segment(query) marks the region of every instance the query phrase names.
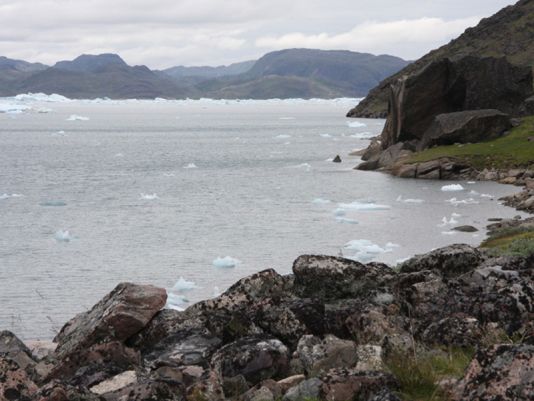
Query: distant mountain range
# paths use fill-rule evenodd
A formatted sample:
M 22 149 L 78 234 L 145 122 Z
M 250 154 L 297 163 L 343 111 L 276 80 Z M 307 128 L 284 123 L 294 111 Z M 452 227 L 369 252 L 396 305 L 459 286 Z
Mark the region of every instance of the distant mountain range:
M 129 66 L 117 54 L 82 55 L 73 60 L 58 62 L 52 66 L 0 57 L 0 96 L 9 96 L 30 92 L 55 93 L 72 98 L 87 98 L 106 97 L 114 99 L 135 98 L 198 98 L 202 97 L 247 99 L 286 98 L 316 98 L 361 97 L 385 78 L 406 66 L 408 62 L 396 57 L 384 55 L 378 56 L 347 51 L 328 51 L 305 49 L 291 49 L 269 53 L 256 61 L 247 61 L 226 66 L 212 67 L 189 67 L 179 66 L 160 71 L 152 70 L 145 66 Z
M 373 89 L 366 98 L 348 113 L 348 117 L 386 117 L 390 85 L 402 76 L 414 74 L 433 61 L 443 58 L 449 58 L 456 60 L 469 55 L 486 57 L 505 57 L 512 63 L 517 65 L 534 66 L 534 0 L 520 0 L 514 5 L 506 7 L 491 17 L 483 19 L 476 27 L 467 29 L 461 36 L 447 44 L 427 54 L 386 79 Z

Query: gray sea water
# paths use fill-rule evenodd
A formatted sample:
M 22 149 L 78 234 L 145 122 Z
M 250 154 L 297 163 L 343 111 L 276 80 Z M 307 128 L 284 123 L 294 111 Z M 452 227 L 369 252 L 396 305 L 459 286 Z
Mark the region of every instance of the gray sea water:
M 11 329 L 24 338 L 49 338 L 73 315 L 89 308 L 119 282 L 149 283 L 170 289 L 183 276 L 171 300 L 182 307 L 223 290 L 240 278 L 268 267 L 289 274 L 294 258 L 305 253 L 341 255 L 364 261 L 376 260 L 393 264 L 412 255 L 457 242 L 478 244 L 484 237 L 488 217 L 511 217 L 519 213 L 500 205 L 497 199 L 517 189 L 492 183 L 440 182 L 395 179 L 382 173 L 353 171 L 359 159 L 347 155 L 352 150 L 366 147 L 370 135 L 380 133 L 384 120 L 347 120 L 343 115 L 355 103 L 351 100 L 323 101 L 254 101 L 246 102 L 202 101 L 46 102 L 32 98 L 0 100 L 0 122 L 0 329 Z M 452 226 L 472 224 L 482 230 L 476 234 L 452 233 Z M 460 184 L 464 190 L 445 192 L 443 185 Z M 338 153 L 344 161 L 340 165 L 328 161 Z

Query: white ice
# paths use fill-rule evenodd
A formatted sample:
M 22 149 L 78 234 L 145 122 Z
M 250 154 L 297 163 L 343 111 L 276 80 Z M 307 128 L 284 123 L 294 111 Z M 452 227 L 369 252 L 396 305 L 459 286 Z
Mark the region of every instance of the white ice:
M 194 169 L 198 168 L 196 164 L 194 163 L 189 163 L 182 168 L 187 169 Z
M 387 205 L 382 205 L 371 202 L 363 202 L 355 201 L 351 203 L 341 203 L 340 202 L 339 207 L 343 209 L 347 209 L 361 211 L 383 210 L 387 210 L 391 209 L 391 207 Z
M 399 247 L 399 245 L 392 243 L 388 243 L 384 246 L 380 246 L 372 241 L 364 239 L 354 240 L 349 242 L 344 246 L 342 251 L 343 255 L 351 259 L 364 263 L 366 263 L 376 259 L 381 254 L 393 252 L 394 249 Z
M 89 119 L 89 117 L 82 116 L 73 114 L 74 115 L 69 116 L 66 120 L 67 121 L 88 121 Z
M 233 268 L 242 263 L 241 261 L 235 258 L 228 256 L 224 257 L 217 257 L 217 258 L 213 260 L 213 264 L 215 267 L 222 268 Z
M 146 200 L 154 200 L 159 199 L 159 196 L 155 193 L 151 194 L 147 194 L 141 193 L 141 199 Z
M 73 238 L 70 234 L 68 230 L 60 230 L 55 233 L 55 237 L 56 241 L 61 242 L 70 242 L 72 239 Z
M 24 195 L 15 193 L 11 194 L 3 193 L 5 194 L 0 195 L 0 200 L 3 200 L 11 198 L 17 198 L 24 197 L 22 196 Z
M 357 128 L 366 127 L 367 125 L 367 124 L 357 121 L 347 121 L 347 125 L 351 128 Z
M 340 223 L 351 224 L 359 224 L 357 220 L 338 216 L 337 218 L 336 216 L 336 221 Z
M 20 94 L 14 97 L 17 100 L 22 101 L 52 102 L 69 102 L 72 100 L 59 94 L 53 94 L 49 95 L 42 93 L 29 93 L 25 94 Z
M 0 103 L 0 113 L 13 114 L 19 114 L 26 111 L 30 110 L 31 108 L 30 106 L 12 103 Z
M 350 136 L 351 138 L 360 139 L 371 139 L 378 135 L 368 132 L 361 132 L 363 133 L 359 133 L 351 134 Z
M 280 134 L 280 135 L 275 136 L 275 139 L 286 139 L 291 138 L 291 135 L 284 134 Z
M 403 200 L 402 195 L 399 195 L 398 199 L 397 197 L 397 202 L 412 203 L 417 204 L 424 203 L 424 200 L 420 199 L 410 199 L 412 198 L 404 199 Z
M 464 189 L 464 187 L 462 185 L 458 184 L 452 184 L 448 185 L 442 186 L 441 191 L 446 192 L 459 191 L 463 191 Z
M 325 199 L 321 198 L 317 198 L 313 200 L 312 203 L 317 204 L 330 204 L 331 202 L 332 201 Z
M 332 135 L 328 134 L 320 134 L 321 137 L 326 138 L 332 138 Z
M 191 290 L 199 288 L 193 281 L 189 281 L 185 279 L 181 276 L 178 281 L 173 285 L 172 291 L 177 292 L 184 292 L 191 291 Z

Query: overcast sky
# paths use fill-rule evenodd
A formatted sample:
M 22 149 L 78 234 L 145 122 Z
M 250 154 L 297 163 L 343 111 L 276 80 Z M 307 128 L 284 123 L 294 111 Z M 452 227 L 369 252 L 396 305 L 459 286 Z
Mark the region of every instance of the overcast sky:
M 217 65 L 257 58 L 268 51 L 297 47 L 328 49 L 342 49 L 379 54 L 390 54 L 409 59 L 415 59 L 462 33 L 466 28 L 477 24 L 480 19 L 491 15 L 503 7 L 515 3 L 514 0 L 253 0 L 0 0 L 0 55 L 50 64 L 62 59 L 71 59 L 83 53 L 95 54 L 107 52 L 119 53 L 129 64 L 145 64 L 152 68 L 162 68 L 177 65 Z

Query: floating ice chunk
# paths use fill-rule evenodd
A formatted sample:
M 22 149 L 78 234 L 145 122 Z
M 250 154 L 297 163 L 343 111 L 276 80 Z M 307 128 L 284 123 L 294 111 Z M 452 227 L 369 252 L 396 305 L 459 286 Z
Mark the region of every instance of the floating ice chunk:
M 46 114 L 52 112 L 53 110 L 49 108 L 42 107 L 40 108 L 35 109 L 36 112 L 40 114 Z
M 63 201 L 59 200 L 52 200 L 48 201 L 44 201 L 40 203 L 40 206 L 47 207 L 63 207 L 67 205 L 67 203 Z
M 361 239 L 359 240 L 354 240 L 349 242 L 344 246 L 342 252 L 344 256 L 346 253 L 348 258 L 358 261 L 362 263 L 366 263 L 376 259 L 379 255 L 392 252 L 396 248 L 400 246 L 392 243 L 388 243 L 383 247 L 369 240 Z
M 363 133 L 359 133 L 351 134 L 350 136 L 351 138 L 360 139 L 371 139 L 378 135 L 368 132 L 361 132 Z
M 319 135 L 323 138 L 332 138 L 332 135 L 328 134 L 321 134 Z
M 337 218 L 336 216 L 336 221 L 340 223 L 351 224 L 359 224 L 357 220 L 338 216 Z
M 163 173 L 163 176 L 168 177 L 173 177 L 176 175 L 173 173 Z
M 73 238 L 68 230 L 60 230 L 55 233 L 55 237 L 56 241 L 61 242 L 70 242 Z
M 215 286 L 213 287 L 212 296 L 216 298 L 217 297 L 219 297 L 222 293 L 218 286 Z
M 199 288 L 193 281 L 188 281 L 186 280 L 182 277 L 180 277 L 178 281 L 173 285 L 172 291 L 177 292 L 184 292 L 191 291 L 191 290 Z
M 439 227 L 444 227 L 448 225 L 454 225 L 459 223 L 457 222 L 459 221 L 455 220 L 454 216 L 451 216 L 448 220 L 447 217 L 443 217 L 442 219 L 442 223 L 437 226 Z
M 367 124 L 357 121 L 347 121 L 347 125 L 351 128 L 357 128 L 366 127 L 367 125 Z
M 297 118 L 293 117 L 280 117 L 279 120 L 294 120 Z
M 355 201 L 351 203 L 341 203 L 340 202 L 339 207 L 343 209 L 347 209 L 361 211 L 383 210 L 387 210 L 391 209 L 391 207 L 387 205 L 382 205 L 371 202 L 363 202 Z
M 31 109 L 31 107 L 30 106 L 12 103 L 0 103 L 0 113 L 13 114 L 19 114 L 27 111 Z
M 445 192 L 462 191 L 464 190 L 464 187 L 462 185 L 458 184 L 452 184 L 448 185 L 442 186 L 441 191 Z
M 196 164 L 194 163 L 189 163 L 182 168 L 187 169 L 194 169 L 198 168 Z
M 165 308 L 174 310 L 181 311 L 185 310 L 185 306 L 189 303 L 189 300 L 182 295 L 180 294 L 175 294 L 171 292 L 167 294 L 167 302 L 165 306 Z
M 333 211 L 334 215 L 338 217 L 345 216 L 346 214 L 346 210 L 341 208 L 338 208 Z
M 286 146 L 291 144 L 291 142 L 285 142 L 284 145 L 286 145 Z
M 317 198 L 313 200 L 312 203 L 317 204 L 330 204 L 331 202 L 332 201 L 325 199 L 321 198 Z
M 280 135 L 275 136 L 275 139 L 286 139 L 291 138 L 291 135 L 284 134 L 280 134 Z
M 29 101 L 50 102 L 69 102 L 72 100 L 59 94 L 53 94 L 49 95 L 42 93 L 28 93 L 26 94 L 20 94 L 14 97 L 16 100 L 23 101 Z
M 476 182 L 474 181 L 468 181 L 467 184 L 472 185 L 476 184 Z
M 489 194 L 481 194 L 480 197 L 482 198 L 486 198 L 493 199 L 494 197 L 493 195 Z
M 146 200 L 154 200 L 159 199 L 159 196 L 155 193 L 151 194 L 147 194 L 141 193 L 141 199 Z
M 455 231 L 442 231 L 441 233 L 442 235 L 446 235 L 450 236 L 455 235 L 459 232 Z
M 455 218 L 463 217 L 462 216 L 462 215 L 457 213 L 452 213 L 451 216 Z
M 24 196 L 21 194 L 16 193 L 10 194 L 5 193 L 1 195 L 0 196 L 0 200 L 3 200 L 11 198 L 20 198 Z
M 114 156 L 114 157 L 119 158 L 125 157 L 124 156 L 124 154 L 120 152 L 118 154 L 117 152 Z
M 74 115 L 69 116 L 66 120 L 67 121 L 88 121 L 89 119 L 89 117 L 82 116 L 73 114 Z
M 61 130 L 56 132 L 55 132 L 50 135 L 54 136 L 64 136 L 66 135 L 65 131 Z
M 217 257 L 217 258 L 213 260 L 213 264 L 215 267 L 222 268 L 233 268 L 242 263 L 240 260 L 228 256 L 224 257 Z
M 466 205 L 479 204 L 479 202 L 472 198 L 462 199 L 464 200 L 459 200 L 455 197 L 445 201 L 455 206 L 462 205 Z
M 412 203 L 417 204 L 424 203 L 424 200 L 420 199 L 413 199 L 407 198 L 409 199 L 403 199 L 401 195 L 399 195 L 398 199 L 397 197 L 397 202 Z
M 309 163 L 304 163 L 297 165 L 293 166 L 289 166 L 292 168 L 301 169 L 307 170 L 305 171 L 309 171 L 313 168 L 312 167 Z

